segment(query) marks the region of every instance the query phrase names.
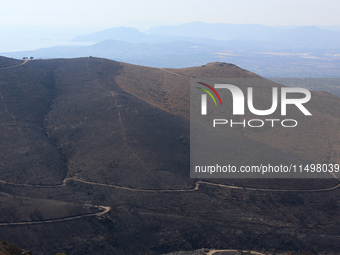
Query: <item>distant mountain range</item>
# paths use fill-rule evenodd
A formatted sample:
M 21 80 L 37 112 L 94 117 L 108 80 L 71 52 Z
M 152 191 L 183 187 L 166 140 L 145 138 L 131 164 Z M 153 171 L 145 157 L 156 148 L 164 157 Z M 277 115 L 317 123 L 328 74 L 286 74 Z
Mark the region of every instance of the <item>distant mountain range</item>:
M 113 28 L 86 35 L 77 36 L 73 39 L 73 43 L 77 42 L 81 43 L 90 42 L 92 46 L 62 46 L 40 49 L 33 51 L 13 52 L 1 53 L 5 56 L 19 58 L 26 56 L 33 56 L 37 58 L 68 58 L 92 56 L 102 57 L 125 62 L 156 67 L 172 67 L 177 68 L 200 65 L 208 62 L 219 61 L 233 63 L 264 76 L 269 77 L 338 77 L 340 72 L 340 31 L 324 29 L 315 26 L 301 27 L 276 27 L 248 24 L 241 25 L 229 24 L 211 24 L 200 22 L 194 22 L 176 26 L 166 26 L 154 27 L 143 33 L 133 28 L 125 27 Z
M 85 42 L 99 42 L 109 40 L 113 40 L 129 42 L 136 43 L 155 43 L 166 42 L 179 41 L 184 39 L 179 36 L 156 35 L 151 35 L 143 33 L 138 30 L 134 28 L 126 27 L 120 27 L 108 29 L 87 35 L 77 36 L 72 41 Z
M 225 43 L 229 43 L 235 41 L 241 41 L 253 46 L 272 49 L 286 49 L 290 48 L 297 49 L 329 49 L 340 48 L 339 44 L 340 40 L 340 31 L 335 31 L 323 29 L 313 26 L 290 28 L 273 27 L 261 25 L 251 24 L 236 25 L 234 24 L 214 24 L 210 24 L 202 22 L 192 22 L 177 26 L 166 26 L 154 27 L 144 33 L 141 32 L 136 29 L 126 27 L 114 28 L 101 31 L 92 34 L 74 37 L 73 41 L 90 42 L 100 42 L 106 40 L 116 40 L 137 43 L 154 43 L 180 41 L 197 42 L 201 39 L 201 42 L 207 42 L 221 45 Z M 213 40 L 219 40 L 219 42 L 213 42 Z
M 340 31 L 333 31 L 319 28 L 315 26 L 311 26 L 292 28 L 271 27 L 262 25 L 250 24 L 237 25 L 233 24 L 209 24 L 201 22 L 193 22 L 177 26 L 163 26 L 150 29 L 147 33 L 151 35 L 160 35 L 183 36 L 199 38 L 207 38 L 219 40 L 234 41 L 239 41 L 257 43 L 263 47 L 273 49 L 284 49 L 293 48 L 298 49 L 300 48 L 305 49 L 324 48 L 322 49 L 339 48 L 340 35 Z

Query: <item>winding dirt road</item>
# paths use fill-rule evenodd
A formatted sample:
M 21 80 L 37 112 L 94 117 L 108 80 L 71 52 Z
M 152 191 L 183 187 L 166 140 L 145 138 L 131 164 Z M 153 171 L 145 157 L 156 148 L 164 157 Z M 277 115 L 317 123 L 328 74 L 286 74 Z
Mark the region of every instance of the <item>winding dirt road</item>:
M 198 191 L 201 184 L 216 186 L 223 188 L 233 189 L 248 190 L 259 191 L 282 192 L 314 192 L 329 191 L 334 190 L 340 187 L 340 183 L 337 185 L 329 188 L 317 189 L 304 190 L 284 189 L 281 190 L 277 189 L 270 189 L 248 188 L 236 186 L 220 184 L 204 181 L 197 181 L 194 187 L 190 189 L 164 189 L 160 190 L 150 189 L 142 189 L 132 188 L 110 184 L 106 184 L 93 182 L 80 179 L 79 178 L 71 177 L 64 180 L 62 184 L 58 185 L 48 185 L 26 184 L 22 184 L 12 183 L 1 180 L 0 179 L 0 183 L 9 185 L 20 186 L 32 187 L 39 188 L 55 188 L 62 187 L 66 186 L 68 181 L 80 182 L 85 184 L 92 185 L 107 187 L 135 192 L 143 192 L 162 193 L 169 192 L 173 193 L 180 192 L 189 192 Z M 30 221 L 18 222 L 0 223 L 0 226 L 28 225 L 53 223 L 72 220 L 86 217 L 97 216 L 101 216 L 107 213 L 111 210 L 111 207 L 105 206 L 95 206 L 102 209 L 100 212 L 87 214 L 68 217 L 57 219 L 48 220 L 42 221 Z M 226 251 L 233 251 L 231 250 L 211 250 L 211 252 Z M 254 254 L 262 254 L 260 253 L 251 253 Z M 213 254 L 212 252 L 207 254 Z
M 102 211 L 95 213 L 86 214 L 68 217 L 63 217 L 65 218 L 47 220 L 35 221 L 30 221 L 16 222 L 0 223 L 0 226 L 9 226 L 26 225 L 30 225 L 43 224 L 61 222 L 68 221 L 78 219 L 85 218 L 83 217 L 101 216 L 107 213 L 111 210 L 111 207 L 103 206 L 95 206 L 97 207 L 101 209 L 102 209 Z
M 31 184 L 23 184 L 8 182 L 0 180 L 0 184 L 4 184 L 16 186 L 21 186 L 39 188 L 57 188 L 66 186 L 68 181 L 73 181 L 91 185 L 107 187 L 118 189 L 131 191 L 136 192 L 151 192 L 155 193 L 172 192 L 191 192 L 199 190 L 200 185 L 204 184 L 207 185 L 216 186 L 224 188 L 233 189 L 246 190 L 257 191 L 280 192 L 318 192 L 336 190 L 334 189 L 340 188 L 340 182 L 336 185 L 332 187 L 327 188 L 313 189 L 285 189 L 255 188 L 245 187 L 230 185 L 221 184 L 205 181 L 197 181 L 193 188 L 183 189 L 143 189 L 133 188 L 111 184 L 100 183 L 89 181 L 74 177 L 71 177 L 64 179 L 62 184 L 51 185 Z
M 212 255 L 219 252 L 238 252 L 239 250 L 228 249 L 226 250 L 220 250 L 213 249 L 209 250 L 206 254 L 207 255 Z M 266 255 L 264 254 L 259 252 L 253 251 L 248 251 L 244 250 L 241 252 L 247 253 L 245 252 L 250 252 L 250 254 L 259 255 Z
M 17 65 L 15 65 L 7 67 L 0 68 L 0 70 L 10 69 L 13 68 L 18 67 L 24 65 L 31 60 L 26 59 L 28 60 L 26 60 L 23 62 Z

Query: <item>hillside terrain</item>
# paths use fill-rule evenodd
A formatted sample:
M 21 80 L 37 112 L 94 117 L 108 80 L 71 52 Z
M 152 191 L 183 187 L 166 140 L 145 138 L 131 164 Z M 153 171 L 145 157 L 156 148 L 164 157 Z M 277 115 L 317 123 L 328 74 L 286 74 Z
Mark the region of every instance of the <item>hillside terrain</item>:
M 275 82 L 289 86 L 303 87 L 309 89 L 309 90 L 326 91 L 335 95 L 339 97 L 340 95 L 340 78 L 272 78 L 271 80 Z
M 189 178 L 189 86 L 191 77 L 214 78 L 227 78 L 262 89 L 282 86 L 231 64 L 223 63 L 210 63 L 203 66 L 179 69 L 146 67 L 97 58 L 34 60 L 26 62 L 0 57 L 0 213 L 0 238 L 16 243 L 38 255 L 55 255 L 58 251 L 68 255 L 93 254 L 158 254 L 207 248 L 212 249 L 271 250 L 304 252 L 308 254 L 318 253 L 337 254 L 340 250 L 339 216 L 340 208 L 339 180 L 330 174 L 328 179 L 220 179 L 198 180 Z M 292 116 L 303 122 L 295 130 L 269 129 L 262 133 L 245 128 L 226 131 L 234 142 L 243 141 L 245 154 L 249 143 L 273 157 L 291 154 L 302 162 L 340 163 L 340 105 L 339 98 L 326 92 L 312 92 L 312 100 L 307 104 L 314 118 L 302 118 L 296 110 L 291 111 Z M 255 93 L 255 99 L 263 108 L 268 106 L 267 93 Z M 249 159 L 259 157 L 255 154 L 248 154 Z

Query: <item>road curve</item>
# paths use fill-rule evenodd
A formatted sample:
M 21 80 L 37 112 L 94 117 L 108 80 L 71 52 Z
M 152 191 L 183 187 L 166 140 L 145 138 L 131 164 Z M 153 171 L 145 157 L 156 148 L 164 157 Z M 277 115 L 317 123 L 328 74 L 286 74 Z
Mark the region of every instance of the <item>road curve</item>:
M 26 225 L 30 225 L 43 224 L 60 222 L 73 220 L 88 217 L 97 216 L 101 216 L 107 213 L 111 210 L 111 207 L 103 206 L 96 206 L 101 209 L 103 209 L 101 211 L 96 213 L 92 213 L 74 216 L 61 218 L 57 219 L 46 220 L 38 221 L 30 221 L 14 222 L 0 223 L 0 226 L 11 226 Z
M 8 182 L 1 180 L 0 179 L 0 183 L 9 185 L 18 186 L 32 187 L 39 188 L 57 188 L 66 186 L 68 181 L 73 181 L 91 185 L 98 186 L 108 187 L 117 189 L 130 191 L 135 192 L 165 193 L 168 192 L 190 192 L 197 191 L 202 184 L 214 186 L 231 189 L 247 190 L 252 191 L 256 191 L 279 192 L 316 192 L 329 191 L 334 190 L 340 188 L 340 182 L 336 185 L 332 187 L 327 188 L 313 189 L 281 189 L 261 188 L 257 188 L 245 187 L 230 185 L 221 184 L 205 181 L 197 181 L 193 188 L 183 189 L 143 189 L 133 188 L 111 184 L 100 183 L 89 181 L 74 177 L 70 177 L 65 179 L 64 179 L 62 184 L 51 185 L 33 184 L 23 184 Z
M 237 252 L 241 250 L 227 249 L 223 250 L 221 249 L 217 250 L 215 249 L 211 249 L 205 254 L 208 255 L 212 255 L 218 252 Z M 242 250 L 242 252 L 250 252 L 250 254 L 259 255 L 266 255 L 264 254 L 259 252 L 246 250 Z
M 28 60 L 26 60 L 23 62 L 17 65 L 10 66 L 1 68 L 0 69 L 1 70 L 9 69 L 17 67 L 24 65 L 31 60 L 26 59 Z
M 220 184 L 211 182 L 203 181 L 198 181 L 196 182 L 194 187 L 189 189 L 158 189 L 160 190 L 152 189 L 142 189 L 132 188 L 121 186 L 109 184 L 105 184 L 88 181 L 82 179 L 76 178 L 70 178 L 67 180 L 71 180 L 75 181 L 92 185 L 102 186 L 115 188 L 118 189 L 126 190 L 138 192 L 152 192 L 156 193 L 169 192 L 190 192 L 199 190 L 200 185 L 203 184 L 220 187 L 232 189 L 249 190 L 256 191 L 260 191 L 283 192 L 313 192 L 328 191 L 336 189 L 340 187 L 340 182 L 335 186 L 329 188 L 315 189 L 306 189 L 302 190 L 296 189 L 274 189 L 254 188 L 250 188 L 237 186 Z

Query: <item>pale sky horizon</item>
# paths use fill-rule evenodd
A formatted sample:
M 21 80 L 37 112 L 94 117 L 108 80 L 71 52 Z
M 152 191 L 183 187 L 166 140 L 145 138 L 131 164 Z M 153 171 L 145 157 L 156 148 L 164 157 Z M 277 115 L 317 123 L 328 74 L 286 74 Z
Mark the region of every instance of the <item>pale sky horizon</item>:
M 57 1 L 35 0 L 30 1 L 24 0 L 17 0 L 3 2 L 0 11 L 0 33 L 2 37 L 0 44 L 0 52 L 34 49 L 44 47 L 69 43 L 71 38 L 77 35 L 86 34 L 118 26 L 131 26 L 143 31 L 153 26 L 181 24 L 196 21 L 200 21 L 208 23 L 259 24 L 273 26 L 289 26 L 293 25 L 302 26 L 314 25 L 323 26 L 339 26 L 337 29 L 340 30 L 340 17 L 338 13 L 340 9 L 340 1 L 336 0 L 214 0 L 207 1 L 203 0 L 130 0 L 126 1 L 118 0 L 61 0 Z
M 216 0 L 205 1 L 207 0 L 142 0 L 117 1 L 115 0 L 62 0 L 56 1 L 34 0 L 30 1 L 24 0 L 17 0 L 15 1 L 7 1 L 2 4 L 0 12 L 0 26 L 13 25 L 38 26 L 38 25 L 51 26 L 73 26 L 78 27 L 87 26 L 100 28 L 104 28 L 126 24 L 140 20 L 147 20 L 153 22 L 174 23 L 179 24 L 194 21 L 201 21 L 209 23 L 224 23 L 243 24 L 247 23 L 269 25 L 340 25 L 340 1 L 336 0 Z

